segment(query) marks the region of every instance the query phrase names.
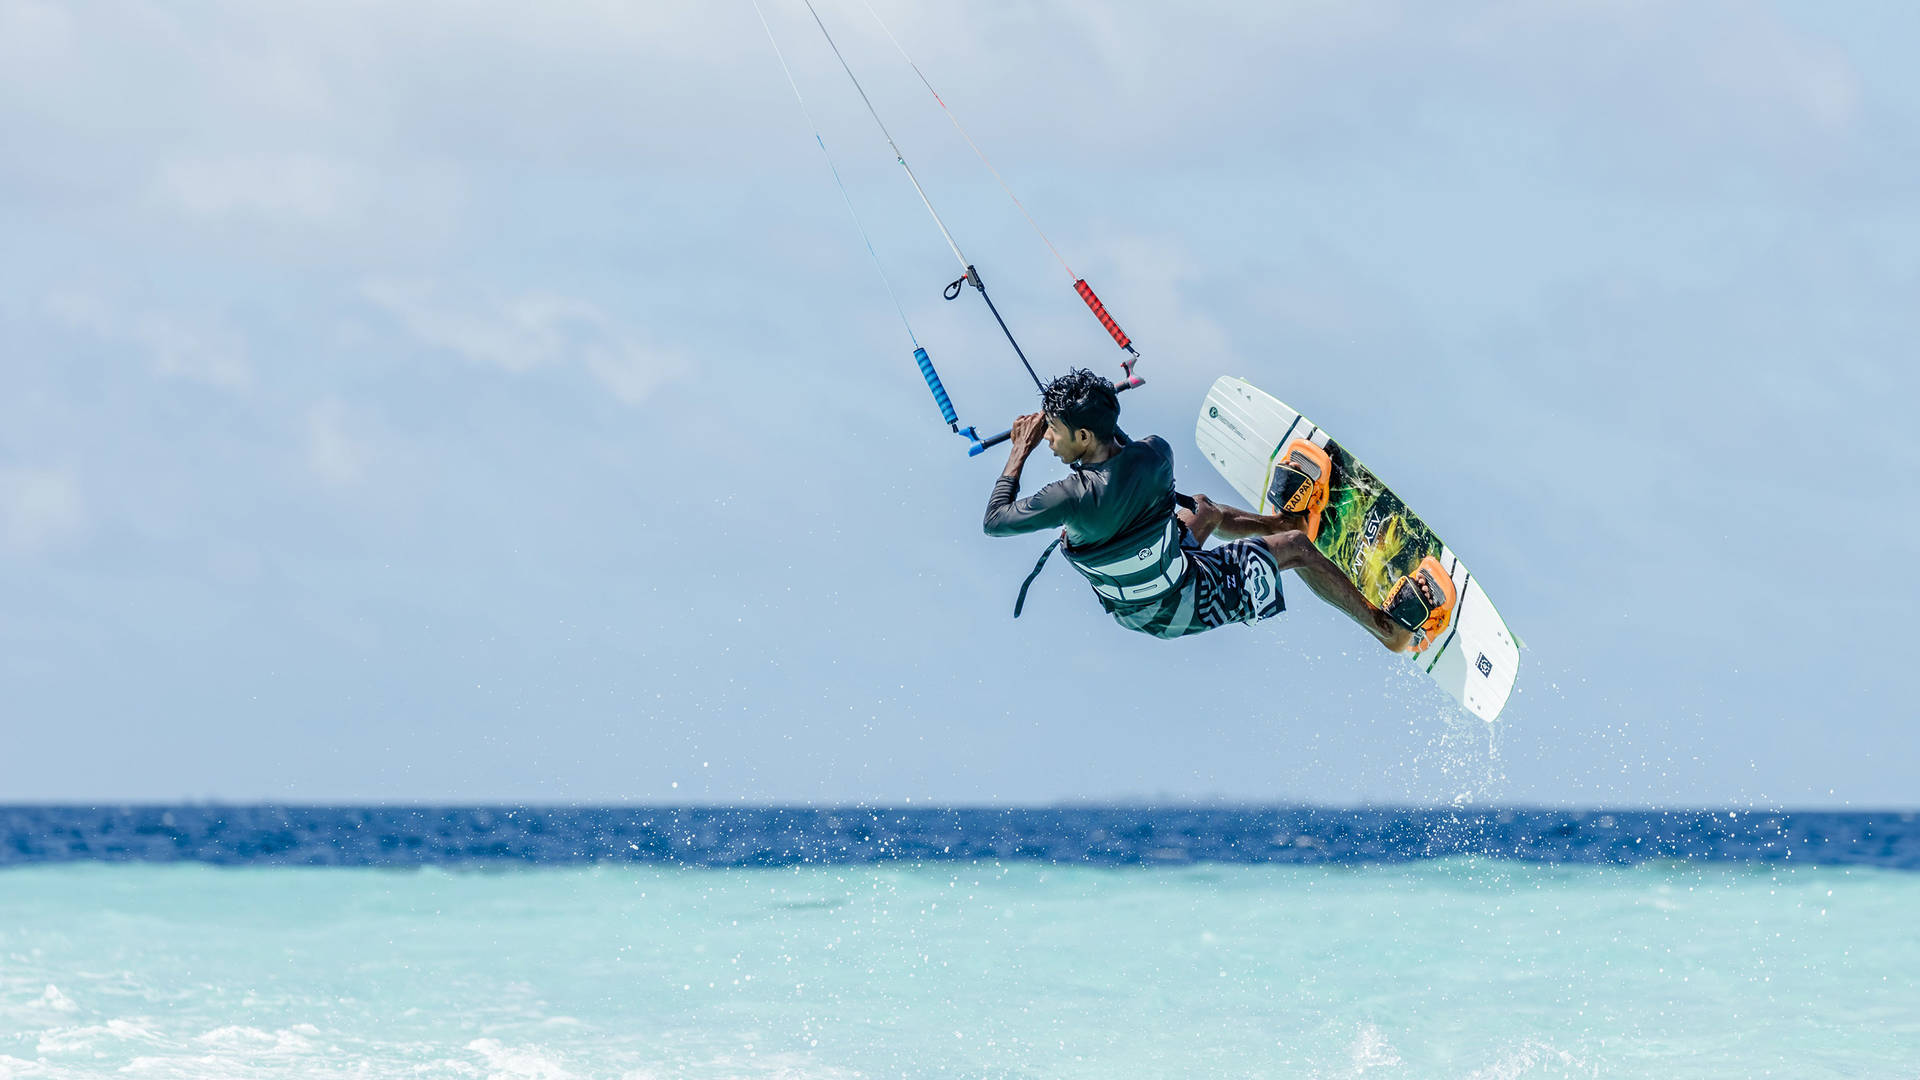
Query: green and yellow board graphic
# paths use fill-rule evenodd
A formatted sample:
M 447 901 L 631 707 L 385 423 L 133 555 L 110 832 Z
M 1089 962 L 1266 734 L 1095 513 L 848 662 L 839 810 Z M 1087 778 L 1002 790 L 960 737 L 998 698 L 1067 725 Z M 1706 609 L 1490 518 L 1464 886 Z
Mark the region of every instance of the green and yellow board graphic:
M 1324 446 L 1333 464 L 1333 479 L 1316 546 L 1342 569 L 1370 601 L 1381 606 L 1395 583 L 1428 555 L 1440 557 L 1445 545 L 1406 504 L 1336 441 L 1330 440 Z
M 1429 526 L 1376 475 L 1326 432 L 1282 402 L 1239 378 L 1223 377 L 1215 383 L 1201 409 L 1195 437 L 1201 451 L 1257 513 L 1275 512 L 1265 500 L 1273 461 L 1288 443 L 1304 438 L 1327 451 L 1334 469 L 1316 546 L 1340 567 L 1370 601 L 1381 605 L 1395 583 L 1429 554 L 1437 558 L 1450 574 L 1461 598 L 1452 622 L 1426 650 L 1409 658 L 1474 714 L 1492 721 L 1505 705 L 1517 674 L 1518 645 L 1475 578 Z

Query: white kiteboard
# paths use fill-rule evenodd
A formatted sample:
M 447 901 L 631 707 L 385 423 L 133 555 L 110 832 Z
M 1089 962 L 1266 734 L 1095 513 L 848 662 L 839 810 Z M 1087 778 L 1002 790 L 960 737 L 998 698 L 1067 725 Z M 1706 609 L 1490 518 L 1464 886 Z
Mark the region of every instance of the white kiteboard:
M 1331 492 L 1314 545 L 1343 569 L 1369 601 L 1381 605 L 1393 585 L 1428 555 L 1436 556 L 1450 575 L 1459 597 L 1452 620 L 1423 652 L 1407 657 L 1477 717 L 1492 722 L 1507 702 L 1517 675 L 1519 646 L 1477 580 L 1452 550 L 1377 477 L 1319 427 L 1282 402 L 1240 378 L 1222 376 L 1212 387 L 1200 411 L 1196 432 L 1199 449 L 1231 485 L 1261 515 L 1276 512 L 1266 500 L 1274 461 L 1282 448 L 1302 437 L 1326 450 L 1333 466 Z

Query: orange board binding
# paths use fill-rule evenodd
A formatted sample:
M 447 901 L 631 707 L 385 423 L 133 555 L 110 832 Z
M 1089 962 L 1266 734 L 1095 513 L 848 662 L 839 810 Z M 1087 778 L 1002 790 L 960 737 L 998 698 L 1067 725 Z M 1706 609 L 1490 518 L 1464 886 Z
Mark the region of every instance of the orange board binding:
M 1387 612 L 1395 621 L 1415 634 L 1414 654 L 1422 652 L 1438 638 L 1450 622 L 1458 600 L 1457 590 L 1442 564 L 1429 554 L 1423 558 L 1413 572 L 1401 578 L 1390 593 L 1386 605 Z M 1439 604 L 1429 604 L 1427 596 L 1439 596 Z
M 1310 540 L 1317 540 L 1323 512 L 1329 500 L 1332 461 L 1324 449 L 1305 439 L 1295 439 L 1275 457 L 1267 488 L 1267 503 L 1275 512 L 1304 517 L 1305 531 Z

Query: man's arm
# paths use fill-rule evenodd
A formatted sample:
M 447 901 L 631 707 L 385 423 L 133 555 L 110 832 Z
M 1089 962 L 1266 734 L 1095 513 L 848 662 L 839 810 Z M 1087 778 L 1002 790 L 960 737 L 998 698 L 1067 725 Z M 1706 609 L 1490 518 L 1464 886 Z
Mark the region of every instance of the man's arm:
M 1218 513 L 1218 520 L 1213 530 L 1214 534 L 1224 540 L 1253 536 L 1262 536 L 1303 529 L 1305 520 L 1297 516 L 1275 514 L 1262 516 L 1240 508 L 1209 503 Z M 1196 496 L 1196 500 L 1204 499 L 1204 496 Z
M 1039 531 L 1065 524 L 1073 503 L 1073 493 L 1066 481 L 1057 481 L 1047 485 L 1028 499 L 1016 501 L 1020 479 L 1026 460 L 1044 437 L 1045 419 L 1043 414 L 1032 414 L 1018 418 L 1013 425 L 1008 459 L 1000 477 L 996 480 L 982 527 L 988 536 L 1009 536 Z

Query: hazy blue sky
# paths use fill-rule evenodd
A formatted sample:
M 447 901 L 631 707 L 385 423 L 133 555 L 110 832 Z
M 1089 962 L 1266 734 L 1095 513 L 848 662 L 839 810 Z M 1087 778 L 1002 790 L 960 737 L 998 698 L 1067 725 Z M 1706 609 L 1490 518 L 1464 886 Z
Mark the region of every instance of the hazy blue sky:
M 988 541 L 977 524 L 1001 456 L 969 461 L 939 415 L 748 4 L 0 3 L 0 800 L 985 801 L 1169 796 L 1321 801 L 1920 805 L 1913 661 L 1920 265 L 1920 9 L 1908 4 L 1406 2 L 883 4 L 901 39 L 1143 350 L 1149 386 L 1124 400 L 1128 430 L 1170 438 L 1184 489 L 1227 494 L 1192 446 L 1193 411 L 1214 376 L 1245 375 L 1336 431 L 1459 548 L 1530 649 L 1497 738 L 1295 586 L 1282 620 L 1166 644 L 1114 628 L 1070 571 L 1052 567 L 1017 623 L 1010 603 L 1041 542 Z M 824 0 L 822 13 L 1039 366 L 1112 365 L 1117 355 L 1043 248 L 856 3 Z M 997 428 L 1034 398 L 978 301 L 941 302 L 953 263 L 798 3 L 764 0 L 810 103 L 964 417 Z

